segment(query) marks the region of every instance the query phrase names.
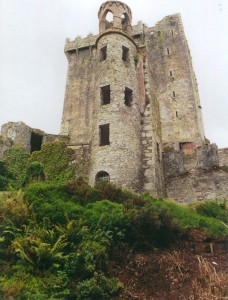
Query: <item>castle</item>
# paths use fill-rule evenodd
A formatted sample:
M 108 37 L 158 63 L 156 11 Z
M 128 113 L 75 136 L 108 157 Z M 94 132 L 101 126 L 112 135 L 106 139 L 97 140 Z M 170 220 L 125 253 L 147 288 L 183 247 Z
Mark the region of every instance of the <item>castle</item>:
M 66 40 L 65 51 L 68 61 L 68 72 L 60 135 L 48 135 L 41 131 L 30 128 L 21 122 L 17 123 L 8 123 L 2 126 L 2 138 L 0 142 L 0 157 L 5 149 L 19 143 L 29 151 L 39 150 L 42 143 L 55 140 L 62 140 L 75 151 L 77 158 L 88 161 L 78 175 L 83 175 L 92 186 L 98 180 L 108 180 L 120 186 L 138 192 L 147 191 L 157 196 L 167 196 L 181 202 L 195 201 L 216 198 L 223 199 L 228 197 L 228 148 L 218 150 L 215 144 L 211 145 L 205 137 L 200 102 L 195 75 L 193 70 L 191 58 L 180 15 L 167 16 L 153 27 L 148 27 L 141 22 L 133 26 L 131 9 L 125 4 L 119 1 L 108 1 L 102 4 L 98 12 L 99 24 L 99 35 L 89 35 L 85 38 L 77 38 L 73 41 Z

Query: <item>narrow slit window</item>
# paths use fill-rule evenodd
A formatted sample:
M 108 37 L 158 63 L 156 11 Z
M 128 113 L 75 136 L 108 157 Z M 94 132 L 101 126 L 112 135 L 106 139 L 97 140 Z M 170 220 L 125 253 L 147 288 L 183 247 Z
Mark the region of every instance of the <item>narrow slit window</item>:
M 170 69 L 170 75 L 172 78 L 173 75 L 172 71 Z
M 175 99 L 176 95 L 175 91 L 173 91 L 173 92 L 173 96 Z
M 157 144 L 157 158 L 160 163 L 160 146 L 158 142 Z
M 125 102 L 124 102 L 126 106 L 131 107 L 133 98 L 133 91 L 130 89 L 126 87 L 125 86 L 125 90 L 124 92 L 125 96 L 124 98 Z
M 103 61 L 107 59 L 107 46 L 106 46 L 100 49 L 100 61 Z
M 129 49 L 127 47 L 123 46 L 122 47 L 122 60 L 126 62 L 129 62 Z
M 100 146 L 110 145 L 108 144 L 110 144 L 109 137 L 109 124 L 105 124 L 103 125 L 99 125 L 99 132 L 100 142 Z
M 171 35 L 174 35 L 174 31 L 172 29 L 171 31 Z
M 176 117 L 178 117 L 178 112 L 176 110 Z
M 167 54 L 170 55 L 170 50 L 171 49 L 167 48 Z
M 111 96 L 110 98 L 111 94 L 110 85 L 106 85 L 108 86 L 104 86 L 100 88 L 100 95 L 101 101 L 101 105 L 105 105 L 110 104 L 110 100 Z

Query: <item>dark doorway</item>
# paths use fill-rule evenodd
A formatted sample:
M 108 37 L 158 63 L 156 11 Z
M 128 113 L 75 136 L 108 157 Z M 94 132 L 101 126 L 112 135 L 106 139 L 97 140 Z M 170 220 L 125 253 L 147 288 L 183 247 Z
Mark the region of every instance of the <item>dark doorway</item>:
M 35 133 L 36 132 L 32 132 L 31 135 L 30 143 L 31 149 L 31 153 L 35 151 L 37 151 L 41 150 L 41 147 L 43 139 L 43 135 Z

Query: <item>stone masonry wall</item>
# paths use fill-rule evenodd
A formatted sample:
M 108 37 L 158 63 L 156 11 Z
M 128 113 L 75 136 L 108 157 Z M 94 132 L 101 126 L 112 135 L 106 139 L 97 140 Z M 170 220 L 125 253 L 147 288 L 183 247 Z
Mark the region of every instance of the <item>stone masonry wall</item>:
M 179 202 L 189 202 L 216 199 L 222 200 L 228 198 L 228 173 L 226 169 L 219 167 L 218 152 L 217 146 L 214 144 L 210 145 L 206 144 L 190 152 L 186 153 L 183 151 L 176 151 L 171 149 L 163 153 L 163 161 L 165 181 L 166 196 Z
M 220 149 L 218 150 L 219 158 L 219 165 L 222 166 L 227 166 L 228 168 L 228 148 L 222 148 L 224 149 Z
M 150 192 L 158 196 L 164 196 L 164 183 L 162 165 L 162 145 L 161 136 L 160 117 L 157 100 L 154 91 L 152 83 L 150 79 L 150 75 L 148 66 L 148 62 L 145 55 L 144 60 L 143 70 L 144 78 L 145 100 L 145 107 L 142 119 L 142 164 L 144 177 L 143 190 Z
M 173 145 L 180 142 L 193 142 L 198 145 L 202 144 L 204 139 L 203 122 L 202 124 L 201 110 L 195 78 L 191 62 L 191 59 L 180 16 L 179 14 L 171 16 L 165 17 L 162 21 L 158 22 L 155 27 L 148 28 L 146 32 L 146 42 L 148 50 L 148 57 L 150 68 L 150 72 L 157 94 L 161 117 L 161 125 L 163 144 L 168 144 Z
M 69 143 L 72 145 L 77 144 L 89 144 L 91 140 L 92 125 L 93 117 L 93 108 L 95 89 L 95 81 L 97 69 L 97 61 L 96 50 L 94 46 L 95 40 L 93 35 L 84 39 L 77 38 L 74 42 L 67 42 L 65 49 L 68 60 L 68 71 L 65 96 L 61 130 L 61 134 L 68 135 L 70 139 Z
M 99 60 L 99 50 L 107 45 L 107 58 L 99 63 L 99 68 L 97 73 L 97 77 L 95 99 L 95 106 L 93 118 L 94 122 L 93 129 L 90 178 L 89 183 L 93 185 L 98 172 L 103 171 L 107 172 L 110 176 L 110 180 L 116 184 L 130 189 L 139 191 L 142 187 L 141 176 L 141 135 L 140 112 L 138 86 L 134 58 L 137 53 L 136 45 L 126 35 L 113 31 L 100 37 L 97 46 L 97 55 Z M 100 139 L 99 126 L 109 123 L 109 135 L 110 143 L 107 145 L 100 146 Z M 110 103 L 102 105 L 101 96 L 101 88 L 110 84 Z M 129 106 L 125 104 L 125 88 L 132 89 L 132 100 Z M 129 49 L 129 57 L 127 61 L 123 61 L 122 56 L 123 46 Z

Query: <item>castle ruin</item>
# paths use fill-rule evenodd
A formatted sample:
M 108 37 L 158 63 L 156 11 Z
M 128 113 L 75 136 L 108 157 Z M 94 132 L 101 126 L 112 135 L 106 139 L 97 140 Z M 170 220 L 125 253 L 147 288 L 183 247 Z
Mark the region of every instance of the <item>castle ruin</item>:
M 191 57 L 182 22 L 179 14 L 167 16 L 153 27 L 148 27 L 141 22 L 133 26 L 131 9 L 125 4 L 119 1 L 108 1 L 102 4 L 98 12 L 99 24 L 99 35 L 92 35 L 66 42 L 65 51 L 68 61 L 68 71 L 61 129 L 59 136 L 49 135 L 31 128 L 22 123 L 9 123 L 2 126 L 2 138 L 0 142 L 0 155 L 7 148 L 16 143 L 22 145 L 29 151 L 39 150 L 42 143 L 61 139 L 72 149 L 88 161 L 87 169 L 81 173 L 87 180 L 92 186 L 97 180 L 108 180 L 120 186 L 138 192 L 147 191 L 157 196 L 166 196 L 181 202 L 185 202 L 228 197 L 228 175 L 227 171 L 228 157 L 227 149 L 218 150 L 215 144 L 211 145 L 205 137 L 196 79 L 193 69 Z

